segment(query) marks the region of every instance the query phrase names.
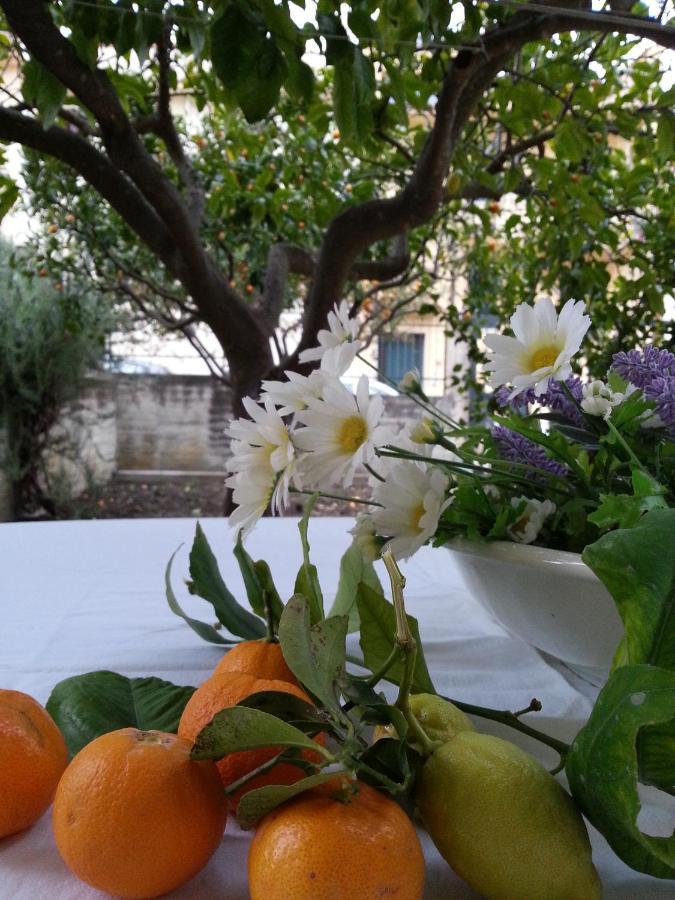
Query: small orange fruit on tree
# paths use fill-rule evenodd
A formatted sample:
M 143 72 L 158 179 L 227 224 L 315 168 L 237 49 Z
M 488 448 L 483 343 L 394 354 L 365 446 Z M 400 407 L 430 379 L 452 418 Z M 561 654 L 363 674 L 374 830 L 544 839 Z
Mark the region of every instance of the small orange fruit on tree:
M 61 779 L 54 802 L 53 829 L 60 854 L 73 873 L 93 887 L 124 898 L 152 898 L 172 890 L 196 875 L 206 864 L 221 841 L 227 817 L 227 804 L 215 764 L 209 761 L 195 761 L 190 758 L 192 742 L 169 733 L 125 728 L 99 736 L 76 755 Z
M 351 900 L 394 896 L 399 900 L 420 900 L 423 894 L 424 876 L 424 856 L 414 826 L 404 811 L 391 799 L 364 783 L 337 779 L 306 792 L 269 813 L 259 824 L 250 847 L 248 862 L 250 900 L 329 900 L 347 898 Z
M 32 825 L 45 811 L 52 801 L 59 780 L 68 762 L 68 751 L 61 732 L 47 711 L 35 700 L 25 693 L 9 690 L 0 690 L 0 838 L 19 832 Z
M 275 679 L 297 684 L 297 680 L 286 663 L 279 643 L 262 639 L 241 642 L 228 651 L 215 668 L 214 675 L 230 672 L 236 672 L 249 674 L 262 679 Z
M 298 686 L 283 680 L 263 679 L 243 672 L 224 672 L 213 676 L 197 689 L 188 702 L 183 712 L 178 729 L 178 734 L 193 741 L 202 730 L 221 710 L 232 707 L 251 695 L 266 692 L 289 693 L 309 704 L 309 696 Z M 274 758 L 280 751 L 279 747 L 269 746 L 262 748 L 239 751 L 227 754 L 216 763 L 224 786 L 228 787 Z M 245 792 L 271 784 L 293 784 L 305 775 L 304 770 L 289 762 L 281 762 L 257 776 L 231 795 L 230 800 L 234 806 Z M 311 763 L 314 758 L 311 751 L 303 752 L 303 758 Z

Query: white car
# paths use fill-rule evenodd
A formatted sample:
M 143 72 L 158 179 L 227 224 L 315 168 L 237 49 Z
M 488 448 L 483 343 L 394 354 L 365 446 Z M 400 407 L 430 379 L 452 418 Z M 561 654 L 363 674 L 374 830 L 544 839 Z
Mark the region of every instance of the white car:
M 368 376 L 370 393 L 389 397 L 399 396 L 399 392 L 391 386 L 372 377 Z M 349 389 L 355 395 L 357 386 L 359 380 L 359 376 L 342 376 L 340 379 L 343 385 Z

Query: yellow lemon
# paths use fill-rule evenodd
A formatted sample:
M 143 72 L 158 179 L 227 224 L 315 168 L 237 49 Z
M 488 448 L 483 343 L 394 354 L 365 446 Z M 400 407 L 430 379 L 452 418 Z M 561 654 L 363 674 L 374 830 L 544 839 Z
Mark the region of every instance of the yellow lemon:
M 455 871 L 488 900 L 596 900 L 601 897 L 601 885 L 591 859 L 591 848 L 584 822 L 572 799 L 555 779 L 536 761 L 510 742 L 491 736 L 463 730 L 435 751 L 424 765 L 416 793 L 416 800 L 425 824 L 440 853 Z

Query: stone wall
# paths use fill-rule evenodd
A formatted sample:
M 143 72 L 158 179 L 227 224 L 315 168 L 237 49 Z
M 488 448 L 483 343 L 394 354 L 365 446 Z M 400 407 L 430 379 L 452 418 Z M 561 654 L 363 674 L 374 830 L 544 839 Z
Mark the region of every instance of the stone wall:
M 228 443 L 224 431 L 231 414 L 231 398 L 229 390 L 216 380 L 206 376 L 137 375 L 133 376 L 118 376 L 116 392 L 117 402 L 117 469 L 212 471 L 223 471 Z
M 48 461 L 50 491 L 76 496 L 93 484 L 106 483 L 117 471 L 223 473 L 228 453 L 228 441 L 225 430 L 231 418 L 231 394 L 227 388 L 209 376 L 149 375 L 104 375 L 89 376 L 78 400 L 67 407 L 52 433 L 52 448 Z M 420 417 L 420 410 L 407 396 L 384 397 L 385 410 L 384 423 L 394 426 L 415 421 Z M 0 519 L 9 517 L 7 483 L 0 470 Z
M 81 494 L 89 485 L 108 482 L 117 468 L 118 403 L 116 378 L 111 375 L 101 375 L 88 378 L 78 399 L 66 407 L 50 434 L 50 449 L 46 465 L 51 492 L 74 496 Z

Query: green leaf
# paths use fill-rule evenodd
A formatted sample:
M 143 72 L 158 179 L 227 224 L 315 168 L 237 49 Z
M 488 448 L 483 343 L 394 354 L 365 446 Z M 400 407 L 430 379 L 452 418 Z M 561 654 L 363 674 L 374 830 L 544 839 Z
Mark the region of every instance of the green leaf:
M 669 838 L 647 835 L 637 827 L 640 802 L 637 789 L 638 777 L 635 742 L 641 728 L 671 721 L 675 707 L 675 672 L 647 665 L 624 666 L 613 673 L 598 697 L 588 722 L 576 737 L 566 763 L 566 771 L 574 798 L 590 821 L 601 831 L 617 855 L 632 868 L 659 878 L 675 878 L 675 834 Z
M 382 595 L 383 590 L 372 562 L 366 558 L 358 544 L 354 541 L 341 558 L 339 581 L 334 603 L 329 613 L 329 617 L 335 615 L 345 615 L 349 616 L 348 633 L 358 630 L 359 622 L 358 607 L 356 602 L 358 585 L 361 581 Z
M 245 549 L 242 540 L 242 532 L 240 531 L 233 551 L 242 575 L 248 600 L 253 610 L 262 618 L 266 618 L 265 604 L 269 602 L 273 619 L 277 624 L 283 610 L 283 604 L 276 588 L 268 565 L 264 560 L 254 561 Z
M 392 604 L 365 583 L 359 583 L 357 591 L 357 602 L 361 621 L 360 632 L 360 644 L 366 666 L 374 672 L 381 668 L 390 655 L 393 648 L 396 629 L 395 611 Z M 417 620 L 406 613 L 407 620 L 417 645 L 417 654 L 413 676 L 412 689 L 414 693 L 436 693 L 428 671 L 424 657 Z M 403 674 L 403 663 L 398 659 L 387 672 L 386 678 L 398 684 Z
M 248 791 L 240 800 L 236 812 L 236 816 L 241 829 L 251 829 L 259 820 L 278 806 L 296 796 L 318 785 L 335 780 L 337 774 L 333 773 L 320 773 L 306 777 L 290 785 L 269 785 Z
M 277 101 L 281 86 L 284 82 L 288 71 L 288 67 L 280 50 L 271 39 L 265 39 L 258 51 L 253 65 L 250 69 L 246 79 L 239 80 L 235 89 L 236 97 L 247 120 L 252 123 L 264 118 Z
M 221 576 L 216 559 L 210 547 L 201 525 L 197 523 L 196 532 L 189 559 L 190 563 L 189 568 L 192 581 L 188 585 L 191 594 L 196 594 L 211 603 L 220 622 L 230 633 L 248 640 L 265 636 L 265 625 L 259 618 L 241 606 L 226 586 Z
M 296 594 L 286 604 L 279 624 L 279 637 L 284 658 L 290 669 L 303 686 L 327 709 L 340 717 L 339 686 L 344 676 L 345 644 L 348 620 L 346 616 L 333 616 L 314 625 L 310 624 L 309 604 L 306 598 Z
M 629 664 L 648 663 L 675 670 L 675 509 L 651 511 L 633 528 L 609 532 L 583 551 L 583 560 L 603 582 L 613 597 L 625 627 L 625 636 L 621 654 L 622 660 Z
M 127 727 L 175 733 L 184 708 L 196 688 L 177 686 L 155 677 L 131 678 L 109 671 L 96 671 L 64 679 L 55 686 L 46 704 L 46 708 L 63 733 L 70 752 L 74 754 L 95 738 L 107 732 Z
M 658 155 L 664 160 L 672 160 L 675 155 L 675 117 L 671 114 L 664 111 L 658 118 L 657 122 L 656 143 Z
M 62 105 L 67 93 L 65 86 L 52 75 L 50 71 L 32 58 L 23 66 L 23 77 L 22 94 L 28 103 L 37 107 L 41 117 L 43 127 L 46 131 L 54 122 Z
M 220 644 L 228 644 L 235 643 L 235 641 L 224 637 L 211 625 L 191 617 L 186 614 L 181 607 L 176 597 L 171 584 L 171 570 L 174 558 L 180 547 L 171 555 L 165 573 L 165 587 L 167 603 L 172 612 L 184 619 L 189 626 L 204 640 L 211 643 Z
M 372 121 L 371 102 L 374 95 L 375 81 L 371 61 L 366 58 L 358 47 L 351 47 L 349 54 L 342 57 L 335 63 L 334 80 L 334 114 L 343 140 L 357 144 L 364 144 L 372 129 Z
M 240 701 L 237 705 L 260 710 L 276 717 L 307 733 L 313 734 L 329 726 L 327 720 L 314 705 L 292 694 L 282 691 L 262 691 L 252 694 Z
M 222 710 L 216 714 L 211 722 L 200 732 L 195 741 L 191 756 L 195 760 L 212 759 L 217 760 L 232 752 L 272 747 L 295 747 L 304 749 L 324 751 L 322 747 L 295 727 L 263 711 L 242 706 L 234 706 Z
M 273 580 L 270 568 L 266 561 L 262 560 L 258 560 L 254 564 L 263 592 L 263 601 L 261 615 L 266 617 L 266 603 L 270 608 L 273 622 L 278 628 L 278 623 L 282 614 L 284 606 Z
M 0 223 L 11 209 L 18 198 L 19 194 L 19 190 L 18 186 L 12 179 L 5 176 L 0 176 Z
M 557 128 L 553 143 L 556 155 L 560 159 L 568 160 L 575 163 L 580 162 L 591 145 L 587 131 L 580 123 L 573 119 L 569 119 L 562 122 Z
M 610 532 L 585 549 L 582 557 L 611 593 L 624 624 L 625 634 L 615 656 L 614 666 L 648 663 L 675 671 L 675 509 L 648 512 L 634 528 Z M 645 730 L 640 736 L 637 747 L 640 777 L 643 782 L 672 792 L 675 781 L 675 721 L 669 725 Z
M 296 578 L 294 592 L 307 598 L 310 608 L 310 616 L 312 623 L 320 621 L 324 615 L 323 597 L 316 568 L 310 561 L 310 548 L 308 540 L 308 526 L 311 513 L 318 494 L 311 497 L 306 503 L 302 518 L 298 524 L 303 552 L 303 562 Z

